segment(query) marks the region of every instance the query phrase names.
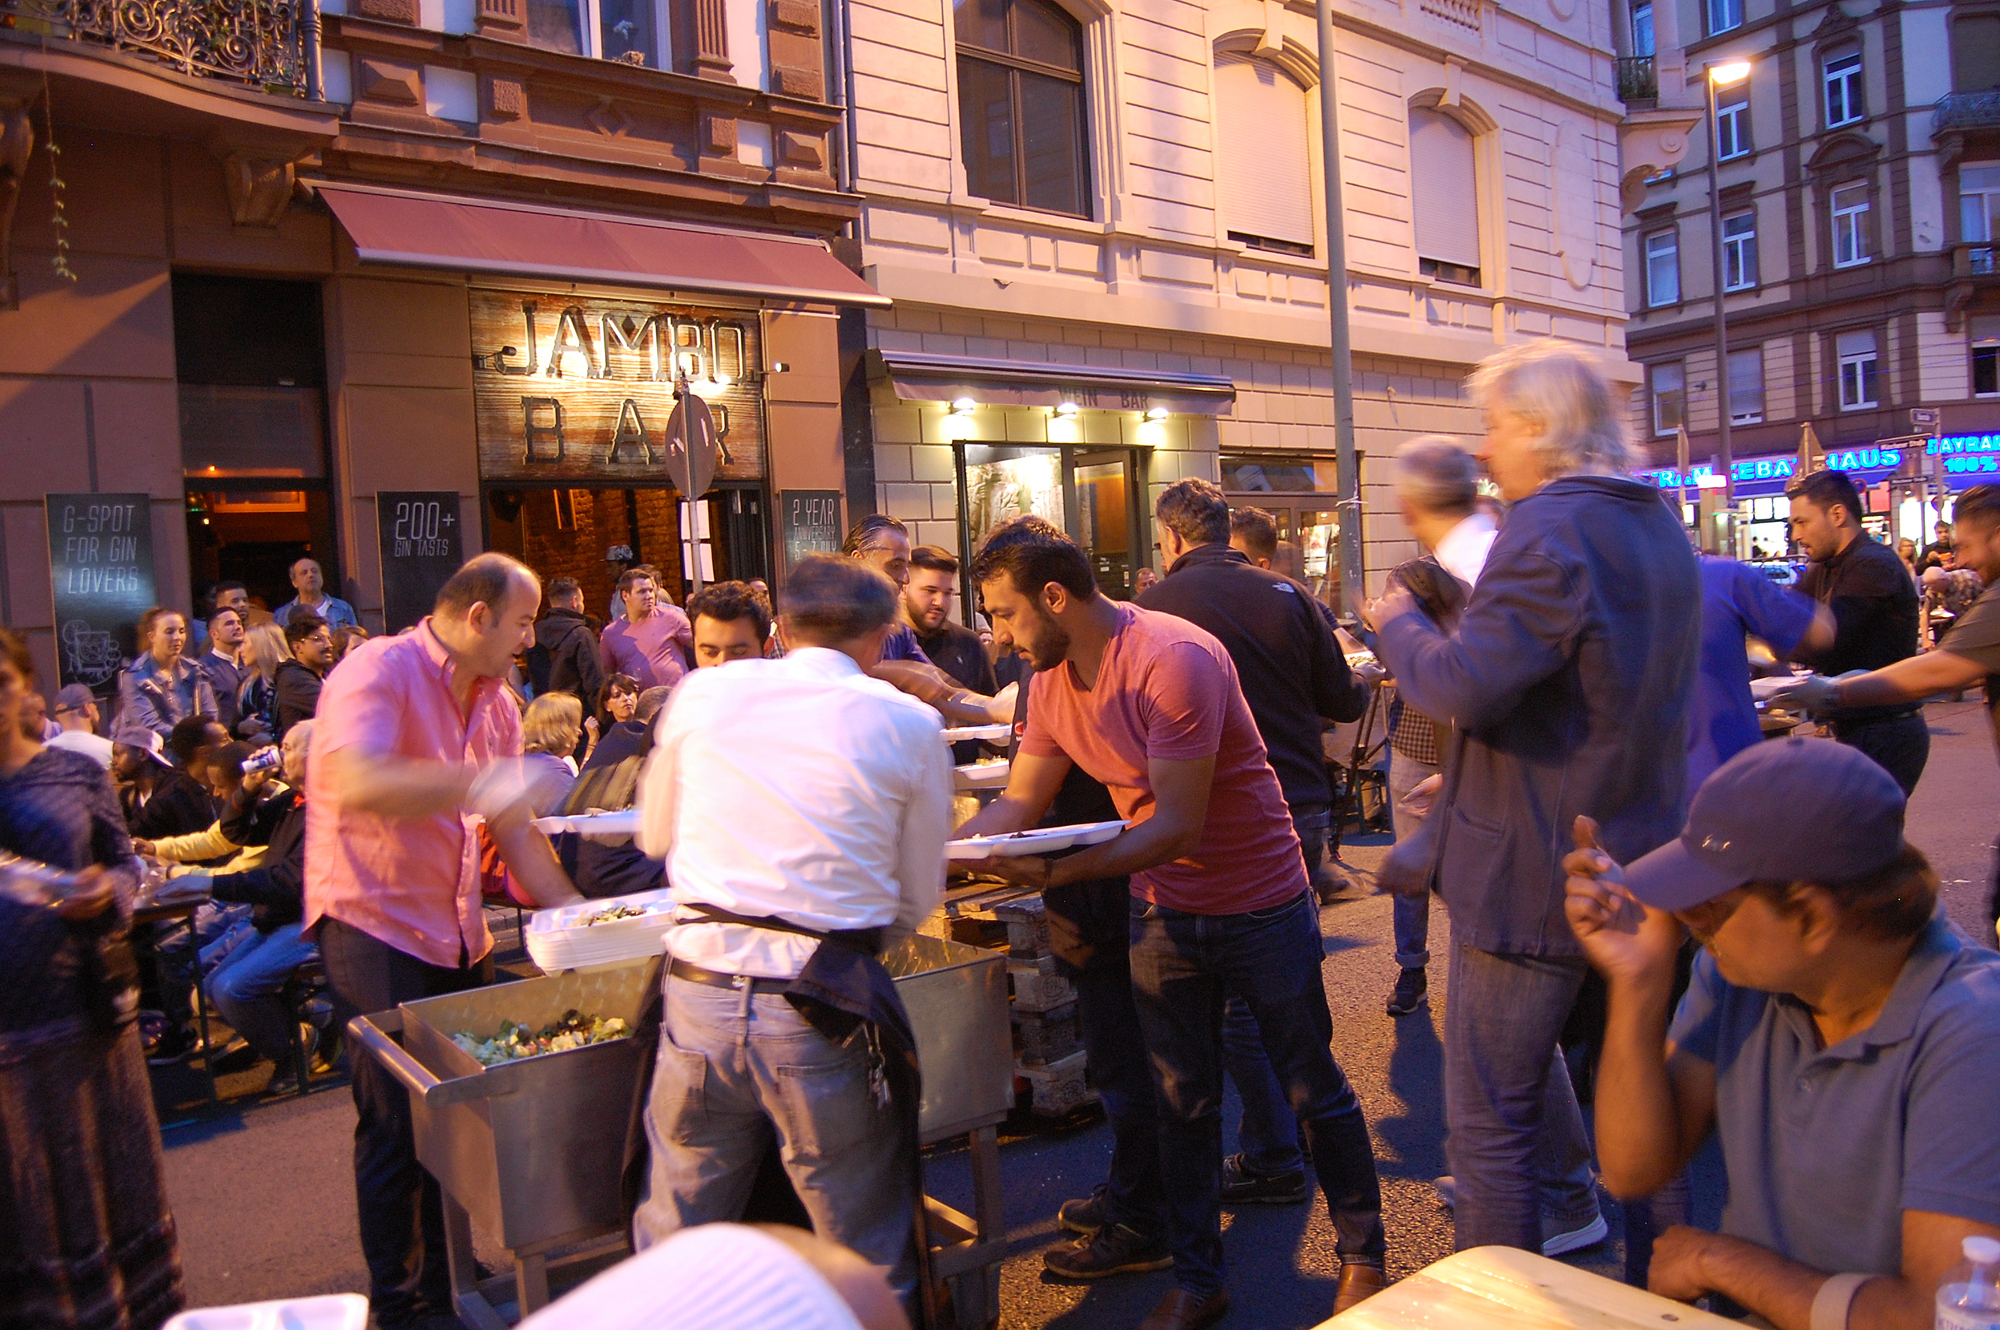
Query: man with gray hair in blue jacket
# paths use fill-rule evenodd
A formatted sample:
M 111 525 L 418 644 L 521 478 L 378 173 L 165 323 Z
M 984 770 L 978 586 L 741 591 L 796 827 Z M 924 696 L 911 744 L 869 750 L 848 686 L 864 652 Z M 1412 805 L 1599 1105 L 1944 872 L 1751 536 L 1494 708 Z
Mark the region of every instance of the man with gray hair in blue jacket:
M 1684 729 L 1698 661 L 1700 593 L 1695 559 L 1682 530 L 1653 487 L 1634 479 L 1621 402 L 1587 352 L 1551 340 L 1511 347 L 1486 360 L 1469 380 L 1488 430 L 1475 452 L 1512 507 L 1457 627 L 1443 633 L 1396 588 L 1366 609 L 1383 657 L 1409 704 L 1455 729 L 1442 792 L 1430 816 L 1438 829 L 1433 871 L 1451 920 L 1450 997 L 1445 1017 L 1446 1107 L 1459 1250 L 1494 1243 L 1540 1251 L 1546 1242 L 1537 1151 L 1551 1140 L 1581 1141 L 1581 1118 L 1557 1040 L 1586 973 L 1584 956 L 1565 919 L 1562 863 L 1575 817 L 1593 817 L 1606 848 L 1624 863 L 1676 836 L 1686 806 Z M 1601 1221 L 1586 1171 L 1559 1200 L 1555 1236 L 1598 1230 Z

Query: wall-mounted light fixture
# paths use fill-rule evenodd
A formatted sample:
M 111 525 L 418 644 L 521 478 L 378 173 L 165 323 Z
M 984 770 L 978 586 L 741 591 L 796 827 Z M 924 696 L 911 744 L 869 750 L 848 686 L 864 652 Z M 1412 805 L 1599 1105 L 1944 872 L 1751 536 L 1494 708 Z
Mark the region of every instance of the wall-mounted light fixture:
M 1054 409 L 1055 417 L 1063 419 L 1074 419 L 1079 413 L 1079 408 L 1076 402 L 1070 401 L 1063 401 L 1058 403 Z
M 1170 413 L 1165 407 L 1155 406 L 1144 412 L 1144 420 L 1157 423 L 1165 421 Z
M 975 399 L 968 397 L 961 397 L 952 401 L 950 408 L 950 414 L 959 417 L 971 417 L 975 412 L 979 405 Z

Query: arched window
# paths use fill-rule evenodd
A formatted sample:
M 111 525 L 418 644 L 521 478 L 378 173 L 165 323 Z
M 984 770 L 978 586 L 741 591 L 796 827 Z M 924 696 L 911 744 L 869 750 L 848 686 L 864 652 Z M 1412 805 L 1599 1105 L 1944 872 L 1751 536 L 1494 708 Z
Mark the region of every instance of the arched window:
M 1228 237 L 1251 247 L 1312 256 L 1315 242 L 1306 92 L 1302 86 L 1270 62 L 1234 53 L 1220 53 L 1216 60 L 1215 84 L 1218 203 Z
M 1089 215 L 1081 25 L 1047 0 L 959 0 L 954 9 L 963 151 L 970 193 L 990 200 L 1078 216 Z
M 1411 192 L 1419 272 L 1436 280 L 1475 287 L 1482 285 L 1477 178 L 1473 134 L 1456 119 L 1433 108 L 1415 107 L 1410 110 Z

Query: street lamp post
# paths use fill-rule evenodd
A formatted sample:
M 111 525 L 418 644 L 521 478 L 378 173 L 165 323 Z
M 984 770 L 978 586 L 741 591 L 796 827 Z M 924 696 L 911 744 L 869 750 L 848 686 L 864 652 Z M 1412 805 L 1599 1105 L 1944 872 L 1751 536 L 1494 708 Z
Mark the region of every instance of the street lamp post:
M 1330 333 L 1335 421 L 1336 477 L 1342 615 L 1357 616 L 1363 603 L 1361 511 L 1352 390 L 1351 339 L 1348 316 L 1342 192 L 1338 134 L 1337 87 L 1331 0 L 1317 0 L 1317 18 Z
M 1741 83 L 1750 73 L 1749 61 L 1708 62 L 1703 71 L 1710 143 L 1708 166 L 1717 395 L 1719 467 L 1722 480 L 1721 507 L 1725 513 L 1733 511 L 1733 457 L 1731 427 L 1732 406 L 1724 293 L 1726 282 L 1725 257 L 1720 207 L 1718 165 L 1720 152 L 1717 90 Z M 1701 544 L 1707 548 L 1714 535 L 1704 531 Z

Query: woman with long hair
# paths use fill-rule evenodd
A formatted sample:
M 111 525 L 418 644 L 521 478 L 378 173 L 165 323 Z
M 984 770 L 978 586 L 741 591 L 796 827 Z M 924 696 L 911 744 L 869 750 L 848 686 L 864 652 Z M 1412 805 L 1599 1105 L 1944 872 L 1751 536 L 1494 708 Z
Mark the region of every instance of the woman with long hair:
M 136 970 L 127 940 L 130 904 L 137 880 L 131 842 L 106 772 L 91 758 L 26 737 L 18 724 L 23 698 L 33 685 L 33 666 L 19 638 L 0 629 L 0 849 L 24 862 L 0 868 L 0 1083 L 0 1152 L 10 1181 L 0 1195 L 0 1324 L 57 1327 L 156 1327 L 183 1306 L 175 1226 L 165 1197 L 161 1141 L 138 1030 Z M 41 888 L 28 874 L 38 865 L 74 876 L 61 888 Z
M 632 675 L 617 673 L 609 676 L 601 687 L 596 702 L 596 711 L 600 718 L 600 733 L 609 733 L 612 726 L 632 718 L 637 706 L 640 690 L 638 682 Z
M 218 713 L 213 692 L 206 677 L 185 655 L 188 639 L 187 620 L 180 612 L 155 606 L 142 615 L 137 628 L 139 653 L 119 675 L 120 719 L 136 723 L 165 739 L 176 723 L 193 716 L 215 717 Z
M 239 695 L 239 735 L 254 742 L 270 742 L 276 731 L 276 676 L 280 664 L 293 658 L 282 627 L 274 623 L 264 623 L 247 631 L 243 657 L 250 670 Z

